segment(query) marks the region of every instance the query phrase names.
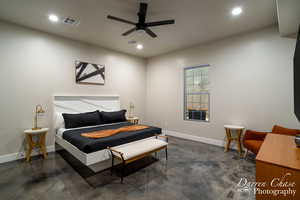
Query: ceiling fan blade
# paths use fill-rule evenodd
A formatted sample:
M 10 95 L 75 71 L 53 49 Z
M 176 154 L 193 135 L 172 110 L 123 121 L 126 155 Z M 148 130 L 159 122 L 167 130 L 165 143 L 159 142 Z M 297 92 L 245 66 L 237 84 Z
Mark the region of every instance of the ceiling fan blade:
M 135 31 L 136 31 L 137 28 L 135 27 L 122 34 L 124 36 L 126 36 L 130 34 Z
M 107 18 L 113 20 L 114 20 L 125 23 L 133 25 L 136 25 L 136 23 L 123 19 L 109 15 L 108 14 Z
M 158 36 L 148 28 L 145 28 L 146 33 L 150 35 L 151 37 L 155 38 Z
M 139 19 L 139 23 L 141 24 L 145 23 L 146 18 L 147 10 L 148 5 L 145 3 L 140 3 L 140 8 L 138 14 Z
M 164 25 L 175 24 L 175 20 L 165 20 L 163 21 L 151 22 L 144 24 L 148 27 L 159 26 Z

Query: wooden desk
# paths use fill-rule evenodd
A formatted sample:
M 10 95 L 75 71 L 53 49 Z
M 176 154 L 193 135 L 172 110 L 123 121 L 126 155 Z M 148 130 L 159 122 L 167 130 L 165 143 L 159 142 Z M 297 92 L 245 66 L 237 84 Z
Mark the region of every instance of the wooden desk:
M 293 200 L 291 199 L 300 200 L 300 148 L 297 148 L 293 136 L 288 136 L 270 133 L 266 137 L 264 141 L 256 158 L 256 182 L 264 182 L 267 184 L 264 186 L 256 186 L 257 191 L 267 190 L 272 191 L 276 190 L 279 192 L 295 190 L 295 196 L 288 192 L 286 196 L 279 194 L 276 196 L 269 194 L 256 193 L 256 200 L 270 200 L 268 199 L 277 200 L 286 200 L 284 199 Z M 283 183 L 288 183 L 283 187 L 279 187 L 280 180 L 281 178 Z

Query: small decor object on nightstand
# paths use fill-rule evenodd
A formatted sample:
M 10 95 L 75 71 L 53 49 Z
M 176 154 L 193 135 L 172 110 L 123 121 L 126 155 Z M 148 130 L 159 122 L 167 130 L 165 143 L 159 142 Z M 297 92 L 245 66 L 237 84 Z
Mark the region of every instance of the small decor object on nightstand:
M 139 118 L 137 117 L 128 117 L 127 120 L 134 124 L 138 124 L 139 120 Z
M 24 131 L 24 132 L 26 136 L 26 139 L 28 147 L 26 153 L 26 161 L 29 162 L 30 160 L 31 154 L 33 149 L 37 147 L 39 148 L 41 153 L 43 154 L 45 160 L 47 158 L 46 143 L 46 135 L 49 129 L 47 128 L 41 128 L 36 130 L 30 129 Z M 38 139 L 36 143 L 33 138 L 36 136 Z
M 227 152 L 229 150 L 231 141 L 235 140 L 237 143 L 238 151 L 241 156 L 242 153 L 241 138 L 243 131 L 246 128 L 242 126 L 232 125 L 224 125 L 225 131 L 226 129 L 227 142 L 225 148 L 225 152 Z M 232 134 L 234 130 L 236 133 L 236 137 L 233 137 Z
M 298 148 L 300 148 L 300 134 L 297 134 L 295 138 L 295 142 Z
M 45 113 L 45 111 L 40 104 L 38 105 L 36 105 L 35 113 L 34 122 L 34 128 L 33 126 L 32 130 L 37 130 L 42 129 L 38 127 L 37 123 L 38 119 L 38 115 L 42 113 Z

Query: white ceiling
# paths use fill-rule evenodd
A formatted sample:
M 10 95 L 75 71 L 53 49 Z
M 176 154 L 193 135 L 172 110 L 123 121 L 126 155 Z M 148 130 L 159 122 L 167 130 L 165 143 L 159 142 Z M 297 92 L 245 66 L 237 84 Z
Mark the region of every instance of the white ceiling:
M 149 0 L 147 21 L 153 21 L 171 19 L 175 19 L 177 24 L 150 28 L 159 36 L 154 39 L 145 34 L 140 35 L 136 33 L 126 37 L 120 35 L 133 26 L 109 20 L 105 17 L 109 14 L 133 21 L 137 20 L 138 0 L 0 0 L 0 19 L 19 24 L 36 29 L 78 40 L 99 45 L 111 49 L 143 57 L 150 57 L 176 50 L 218 39 L 268 26 L 277 23 L 276 8 L 275 0 Z M 75 27 L 66 25 L 60 23 L 56 24 L 50 23 L 47 18 L 49 13 L 54 13 L 61 17 L 67 17 L 69 16 L 80 19 L 80 25 Z M 128 44 L 128 40 L 136 40 L 144 44 L 144 48 L 141 52 L 133 46 Z M 240 16 L 233 17 L 230 12 L 234 6 L 241 6 L 244 11 Z
M 300 0 L 277 0 L 277 5 L 278 21 L 280 34 L 283 36 L 294 36 L 298 31 L 299 26 L 300 22 Z

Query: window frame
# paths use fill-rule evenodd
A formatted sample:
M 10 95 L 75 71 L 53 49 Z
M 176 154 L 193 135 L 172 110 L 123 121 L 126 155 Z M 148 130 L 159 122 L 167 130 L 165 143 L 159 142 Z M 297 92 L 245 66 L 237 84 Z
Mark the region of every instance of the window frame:
M 208 120 L 202 120 L 192 119 L 188 119 L 186 118 L 187 106 L 187 100 L 186 83 L 186 71 L 192 69 L 205 67 L 209 67 L 212 65 L 208 64 L 204 64 L 202 65 L 187 67 L 186 66 L 183 70 L 183 77 L 184 85 L 183 90 L 184 96 L 183 94 L 184 101 L 183 118 L 184 121 L 188 121 L 203 122 L 209 123 L 211 119 L 210 110 L 210 99 L 211 99 L 210 95 L 210 91 L 204 92 L 197 92 L 197 94 L 207 94 L 208 96 L 208 113 L 209 117 Z

